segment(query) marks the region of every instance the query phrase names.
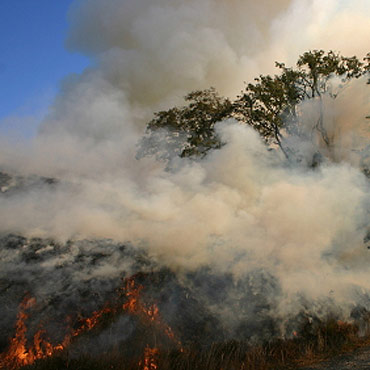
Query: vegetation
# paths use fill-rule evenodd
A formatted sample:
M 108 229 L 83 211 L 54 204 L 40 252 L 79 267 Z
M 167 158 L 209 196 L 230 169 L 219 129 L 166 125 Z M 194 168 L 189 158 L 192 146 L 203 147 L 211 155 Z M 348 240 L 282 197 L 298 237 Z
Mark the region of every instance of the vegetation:
M 188 104 L 180 108 L 176 107 L 156 113 L 154 118 L 148 124 L 146 134 L 141 144 L 141 155 L 150 155 L 154 154 L 161 159 L 170 159 L 175 153 L 181 157 L 203 157 L 208 150 L 220 148 L 222 144 L 216 134 L 214 128 L 216 122 L 229 118 L 233 118 L 254 128 L 269 145 L 278 146 L 287 158 L 294 159 L 294 152 L 284 143 L 284 136 L 295 135 L 301 135 L 298 106 L 303 100 L 314 99 L 319 100 L 320 114 L 314 128 L 321 136 L 322 140 L 329 148 L 332 142 L 323 124 L 323 104 L 322 99 L 325 94 L 334 100 L 349 81 L 370 73 L 370 53 L 365 57 L 363 63 L 356 57 L 344 57 L 332 51 L 315 50 L 306 52 L 299 57 L 295 68 L 288 67 L 283 63 L 275 62 L 280 73 L 273 76 L 267 75 L 261 75 L 252 83 L 247 84 L 246 88 L 236 100 L 231 101 L 218 95 L 214 88 L 192 92 L 186 96 L 185 100 Z M 330 83 L 330 79 L 336 76 L 341 79 L 339 88 L 334 91 Z M 160 143 L 164 138 L 169 145 L 165 151 Z
M 119 307 L 124 307 L 131 315 L 133 333 L 128 333 L 126 339 L 120 334 L 106 352 L 99 350 L 96 340 L 97 352 L 91 351 L 93 339 L 107 333 L 114 335 L 106 328 L 120 317 L 113 308 L 92 331 L 84 333 L 78 341 L 73 335 L 69 346 L 55 352 L 53 356 L 39 360 L 23 368 L 29 370 L 62 369 L 84 370 L 103 369 L 188 370 L 239 369 L 250 370 L 287 369 L 310 363 L 316 359 L 335 354 L 354 346 L 369 344 L 369 332 L 361 340 L 358 335 L 360 327 L 370 328 L 370 314 L 365 309 L 353 318 L 353 323 L 343 323 L 335 317 L 328 317 L 324 320 L 308 318 L 304 313 L 301 328 L 284 339 L 273 339 L 254 345 L 248 340 L 225 340 L 221 337 L 208 336 L 205 325 L 197 324 L 202 334 L 215 340 L 212 344 L 194 340 L 190 342 L 175 340 L 168 333 L 173 333 L 160 319 L 155 305 L 146 305 L 140 302 L 138 295 L 141 290 L 137 285 L 128 284 L 119 299 L 125 299 L 132 304 L 119 302 Z M 295 67 L 288 67 L 283 63 L 276 63 L 279 73 L 275 75 L 261 75 L 246 86 L 244 91 L 233 101 L 219 95 L 214 88 L 192 92 L 185 97 L 186 105 L 157 113 L 148 124 L 146 134 L 141 144 L 140 156 L 154 155 L 163 160 L 170 160 L 173 156 L 197 158 L 203 158 L 210 149 L 218 149 L 223 145 L 215 130 L 215 123 L 230 118 L 254 128 L 270 147 L 278 148 L 288 160 L 295 160 L 294 150 L 287 145 L 285 139 L 290 135 L 302 135 L 299 106 L 303 101 L 316 99 L 321 113 L 313 128 L 328 148 L 333 144 L 323 122 L 323 96 L 335 99 L 348 82 L 370 73 L 370 53 L 361 61 L 355 57 L 344 57 L 332 51 L 312 50 L 300 56 Z M 183 291 L 177 290 L 177 297 L 187 296 L 186 301 L 194 306 L 184 321 L 192 317 L 194 312 L 200 317 L 198 306 Z M 329 82 L 334 75 L 340 80 L 339 88 L 334 90 Z M 213 326 L 211 319 L 206 314 L 201 322 Z M 161 286 L 158 280 L 153 282 L 153 291 Z M 157 295 L 163 300 L 166 294 L 161 291 Z M 149 348 L 149 357 L 145 360 L 144 355 Z M 164 138 L 167 146 L 161 145 Z M 170 274 L 166 272 L 165 277 L 169 279 Z M 174 289 L 175 284 L 168 285 Z M 147 347 L 150 340 L 151 347 Z M 158 333 L 160 327 L 162 334 Z
M 205 155 L 208 150 L 212 148 L 219 148 L 221 144 L 215 133 L 214 128 L 215 123 L 229 117 L 231 117 L 234 109 L 233 105 L 229 99 L 220 97 L 214 88 L 210 88 L 206 90 L 192 92 L 184 98 L 188 105 L 180 108 L 175 107 L 168 110 L 155 113 L 155 117 L 149 123 L 147 127 L 147 133 L 142 142 L 142 148 L 146 148 L 143 155 L 155 154 L 162 159 L 168 159 L 174 154 L 184 157 Z M 159 153 L 158 148 L 161 148 L 160 142 L 165 138 L 167 144 L 165 153 Z M 158 132 L 163 133 L 164 137 L 162 135 L 156 135 Z
M 233 341 L 217 343 L 204 347 L 195 346 L 184 348 L 182 350 L 170 348 L 160 348 L 156 354 L 145 366 L 142 357 L 128 356 L 127 348 L 124 353 L 118 347 L 109 353 L 91 354 L 80 357 L 70 356 L 67 350 L 54 357 L 38 361 L 34 364 L 23 368 L 27 370 L 66 369 L 83 370 L 117 369 L 124 370 L 145 369 L 150 370 L 156 369 L 167 370 L 213 370 L 218 369 L 237 370 L 241 369 L 248 370 L 264 370 L 293 369 L 311 364 L 316 361 L 339 353 L 344 350 L 353 349 L 362 345 L 368 345 L 368 340 L 358 338 L 357 333 L 358 329 L 356 325 L 343 323 L 332 318 L 314 325 L 308 322 L 302 325 L 301 331 L 294 338 L 283 340 L 277 340 L 260 345 L 252 346 L 248 342 Z

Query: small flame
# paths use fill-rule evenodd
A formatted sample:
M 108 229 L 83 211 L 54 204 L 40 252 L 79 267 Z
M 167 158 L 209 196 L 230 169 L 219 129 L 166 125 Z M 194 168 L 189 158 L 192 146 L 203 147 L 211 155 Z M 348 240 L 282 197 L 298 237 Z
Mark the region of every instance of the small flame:
M 123 305 L 123 309 L 124 309 L 133 314 L 137 315 L 142 318 L 143 321 L 152 322 L 174 342 L 175 342 L 183 353 L 182 345 L 180 341 L 176 338 L 171 327 L 164 323 L 160 315 L 158 306 L 154 304 L 147 305 L 141 302 L 140 298 L 140 294 L 144 286 L 137 284 L 134 277 L 130 277 L 132 278 L 126 279 L 125 290 L 125 294 L 129 301 Z
M 6 367 L 11 370 L 34 363 L 36 360 L 46 358 L 52 356 L 55 352 L 64 350 L 69 345 L 72 338 L 77 336 L 84 332 L 89 331 L 97 325 L 102 315 L 112 312 L 113 309 L 106 307 L 101 310 L 93 312 L 92 316 L 81 320 L 80 322 L 80 326 L 66 335 L 62 343 L 53 346 L 46 338 L 46 332 L 42 329 L 38 330 L 34 336 L 31 344 L 27 349 L 27 340 L 26 336 L 27 330 L 26 321 L 29 316 L 25 311 L 35 305 L 36 301 L 35 299 L 26 297 L 20 305 L 19 311 L 15 327 L 16 334 L 10 341 L 10 345 L 8 351 L 0 355 L 0 368 Z
M 0 355 L 0 368 L 6 367 L 9 369 L 15 369 L 19 367 L 32 364 L 34 361 L 51 356 L 56 351 L 64 349 L 62 345 L 54 346 L 47 340 L 44 337 L 46 332 L 41 329 L 34 334 L 33 342 L 27 349 L 27 340 L 26 336 L 27 330 L 26 321 L 29 316 L 26 311 L 36 304 L 36 300 L 33 298 L 26 297 L 20 305 L 20 307 L 15 327 L 16 331 L 15 336 L 11 339 L 8 351 Z
M 89 331 L 95 327 L 99 322 L 101 318 L 104 314 L 106 314 L 114 312 L 114 309 L 110 308 L 108 306 L 98 311 L 94 311 L 91 317 L 80 320 L 80 327 L 77 329 L 72 331 L 71 336 L 75 337 L 79 335 L 84 332 Z
M 143 361 L 139 361 L 139 368 L 143 370 L 154 370 L 158 369 L 158 360 L 159 350 L 156 348 L 151 348 L 147 345 L 144 351 L 144 359 Z
M 119 308 L 106 305 L 102 310 L 94 311 L 90 317 L 79 320 L 79 325 L 77 329 L 71 329 L 60 344 L 53 345 L 49 342 L 46 336 L 46 331 L 42 329 L 38 330 L 34 336 L 31 344 L 27 347 L 27 340 L 26 336 L 27 330 L 26 322 L 29 317 L 27 311 L 36 304 L 35 298 L 26 297 L 20 305 L 15 328 L 15 335 L 10 341 L 9 349 L 4 353 L 0 354 L 0 368 L 6 368 L 13 370 L 23 366 L 32 364 L 37 360 L 52 356 L 56 352 L 61 351 L 68 347 L 72 339 L 77 336 L 94 328 L 100 321 L 103 315 L 111 313 L 116 313 Z M 171 327 L 164 323 L 160 316 L 159 309 L 156 304 L 145 304 L 141 301 L 140 297 L 143 286 L 136 283 L 135 277 L 125 279 L 125 288 L 122 289 L 128 301 L 120 307 L 124 310 L 139 317 L 146 324 L 153 324 L 164 333 L 183 351 L 182 346 L 180 341 L 176 339 Z M 144 360 L 139 362 L 140 366 L 143 366 L 142 370 L 153 370 L 158 369 L 157 360 L 159 353 L 158 348 L 151 348 L 148 344 L 144 351 Z

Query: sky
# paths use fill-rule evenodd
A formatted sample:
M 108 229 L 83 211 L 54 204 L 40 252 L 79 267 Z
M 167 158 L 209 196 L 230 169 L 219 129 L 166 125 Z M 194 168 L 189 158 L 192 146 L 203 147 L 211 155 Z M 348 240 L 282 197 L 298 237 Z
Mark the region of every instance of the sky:
M 99 9 L 93 18 L 85 8 L 86 19 L 77 11 L 72 19 L 72 26 L 68 24 L 67 17 L 68 9 L 75 0 L 0 0 L 0 12 L 2 19 L 0 27 L 0 135 L 30 137 L 34 135 L 40 122 L 47 112 L 59 90 L 62 79 L 72 73 L 81 73 L 90 62 L 88 55 L 94 57 L 104 54 L 103 60 L 110 59 L 108 49 L 122 50 L 131 30 L 124 30 L 122 23 L 132 26 L 130 11 L 124 8 L 125 1 L 107 2 L 118 5 L 110 11 L 106 1 L 85 1 L 86 4 L 95 4 L 95 8 Z M 267 0 L 261 6 L 263 17 L 251 17 L 247 23 L 251 23 L 251 31 L 255 22 L 261 22 L 261 18 L 277 29 L 271 33 L 277 35 L 276 40 L 272 40 L 269 47 L 261 48 L 262 41 L 253 33 L 256 45 L 243 39 L 243 43 L 248 46 L 246 63 L 239 63 L 244 71 L 256 71 L 255 75 L 261 72 L 255 67 L 261 65 L 261 60 L 266 61 L 272 66 L 275 59 L 292 63 L 300 53 L 309 47 L 340 50 L 351 55 L 363 50 L 368 27 L 366 22 L 370 4 L 369 0 L 340 0 L 312 1 L 309 11 L 305 0 L 299 1 L 280 0 L 281 5 L 289 2 L 293 5 L 286 16 L 273 22 L 266 12 L 278 3 Z M 225 84 L 232 85 L 232 80 L 242 81 L 245 76 L 240 77 L 236 65 L 225 70 L 209 63 L 210 71 L 206 74 L 211 76 L 210 83 L 214 84 L 215 76 L 221 92 L 225 93 L 219 76 L 224 75 Z M 171 54 L 174 67 L 164 74 L 168 75 L 178 65 L 187 63 L 194 50 L 203 49 L 211 55 L 213 43 L 199 39 L 199 45 L 194 45 L 192 52 L 184 51 Z M 155 69 L 155 61 L 148 57 L 151 62 L 150 66 L 143 67 L 137 74 L 134 63 L 133 71 L 127 68 L 126 80 L 135 79 L 140 82 L 133 84 L 141 87 L 142 74 L 146 79 L 144 71 Z M 155 34 L 164 36 L 160 26 L 152 26 L 157 30 L 148 33 L 148 46 L 145 50 L 150 51 L 150 44 L 156 44 Z M 184 86 L 176 93 L 180 95 L 194 88 L 194 78 L 188 76 L 189 84 L 182 78 L 178 79 Z M 243 55 L 228 54 L 229 45 L 225 45 L 222 57 L 243 61 Z M 171 42 L 177 43 L 176 37 L 171 40 L 167 34 L 166 41 L 160 40 L 158 50 L 166 46 L 171 51 Z M 231 47 L 238 36 L 239 28 L 233 26 L 236 35 L 231 35 L 229 31 L 225 31 L 231 41 Z M 201 80 L 195 67 L 190 67 L 196 81 Z M 68 51 L 65 47 L 68 31 L 72 29 Z M 283 45 L 289 45 L 292 56 L 290 61 Z M 166 53 L 159 53 L 158 60 L 160 67 L 164 64 L 161 58 Z M 261 49 L 260 60 L 256 57 L 254 48 Z M 158 78 L 172 91 L 166 78 Z M 296 32 L 296 27 L 305 27 L 305 33 Z M 107 19 L 112 24 L 108 31 L 105 26 Z M 231 16 L 238 21 L 238 15 L 231 12 Z M 143 41 L 138 31 L 138 44 Z M 181 35 L 181 27 L 176 25 L 179 35 Z M 171 23 L 171 17 L 163 22 Z M 107 49 L 99 49 L 105 44 Z M 220 57 L 219 53 L 215 51 L 214 55 Z M 130 57 L 125 57 L 130 64 Z M 194 66 L 192 60 L 189 65 Z M 241 25 L 240 30 L 245 31 Z
M 81 72 L 88 63 L 88 59 L 80 54 L 67 51 L 64 46 L 68 26 L 67 19 L 67 13 L 72 0 L 59 0 L 55 1 L 45 0 L 0 0 L 0 7 L 1 20 L 0 25 L 0 131 L 17 131 L 17 122 L 22 121 L 18 126 L 22 126 L 23 134 L 28 135 L 33 131 L 37 121 L 44 115 L 58 90 L 60 80 L 67 74 L 74 72 Z M 24 124 L 28 121 L 30 127 Z

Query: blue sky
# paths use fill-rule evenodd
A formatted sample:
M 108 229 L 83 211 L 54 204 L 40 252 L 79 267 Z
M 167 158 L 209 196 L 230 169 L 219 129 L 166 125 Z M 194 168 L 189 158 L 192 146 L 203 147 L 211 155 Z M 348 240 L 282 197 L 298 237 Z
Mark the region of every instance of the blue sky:
M 39 122 L 45 114 L 49 106 L 58 90 L 60 81 L 67 75 L 74 72 L 79 73 L 89 64 L 89 60 L 84 56 L 69 52 L 64 48 L 64 44 L 68 29 L 67 16 L 68 9 L 74 0 L 0 0 L 0 13 L 1 17 L 0 28 L 0 133 L 13 133 L 28 137 L 33 135 Z M 369 14 L 370 6 L 370 0 L 311 0 L 316 4 L 318 9 L 322 8 L 328 12 L 326 22 L 337 12 L 349 9 L 355 10 L 357 18 L 352 16 L 348 17 L 353 23 L 357 21 L 359 14 Z M 353 32 L 344 32 L 345 37 L 337 37 L 339 29 L 327 36 L 326 49 L 340 50 L 345 54 L 343 47 L 350 43 L 361 47 L 366 40 L 358 41 L 361 37 L 352 38 Z M 312 24 L 310 32 L 314 35 L 327 35 L 320 33 L 321 27 L 326 25 L 319 22 L 318 25 Z M 344 19 L 348 23 L 347 28 L 351 29 L 352 25 L 348 20 Z M 329 35 L 334 35 L 336 43 L 332 44 L 333 38 Z
M 45 114 L 47 107 L 53 99 L 58 88 L 60 80 L 68 73 L 81 71 L 88 65 L 88 59 L 82 55 L 69 53 L 64 47 L 64 43 L 68 29 L 67 16 L 68 9 L 73 0 L 0 0 L 0 7 L 1 20 L 0 25 L 0 130 L 11 123 L 12 117 L 31 116 L 35 119 Z

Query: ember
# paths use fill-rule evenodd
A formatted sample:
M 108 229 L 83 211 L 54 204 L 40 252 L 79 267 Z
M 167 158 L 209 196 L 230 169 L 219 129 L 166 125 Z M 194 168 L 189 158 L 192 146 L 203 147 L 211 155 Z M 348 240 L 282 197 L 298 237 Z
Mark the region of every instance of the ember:
M 148 345 L 145 349 L 144 354 L 144 359 L 143 361 L 139 361 L 139 368 L 143 370 L 154 370 L 158 369 L 157 360 L 158 360 L 159 350 L 156 348 L 150 348 Z

